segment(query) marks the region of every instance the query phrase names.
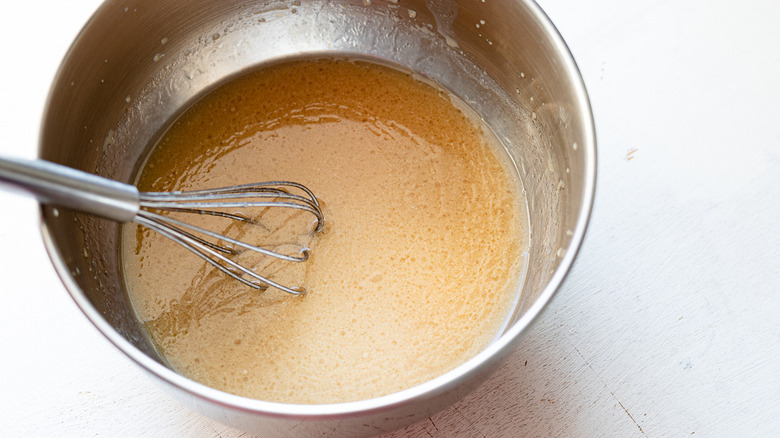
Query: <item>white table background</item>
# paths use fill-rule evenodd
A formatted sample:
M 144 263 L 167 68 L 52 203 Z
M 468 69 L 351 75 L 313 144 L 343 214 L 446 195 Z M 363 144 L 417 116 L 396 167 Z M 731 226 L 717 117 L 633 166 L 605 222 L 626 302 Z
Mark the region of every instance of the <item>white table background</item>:
M 562 289 L 505 366 L 473 394 L 443 412 L 386 437 L 616 436 L 621 437 L 780 436 L 780 99 L 780 4 L 775 0 L 724 1 L 690 0 L 623 1 L 619 0 L 541 0 L 541 4 L 569 44 L 584 76 L 595 114 L 599 145 L 597 196 L 588 235 L 574 267 Z M 75 306 L 50 267 L 39 236 L 36 203 L 20 197 L 0 193 L 0 436 L 150 436 L 235 437 L 248 435 L 201 417 L 171 400 L 95 330 Z M 3 31 L 0 73 L 0 154 L 34 158 L 43 102 L 56 69 L 74 37 L 99 3 L 95 0 L 61 1 L 4 2 L 0 19 Z

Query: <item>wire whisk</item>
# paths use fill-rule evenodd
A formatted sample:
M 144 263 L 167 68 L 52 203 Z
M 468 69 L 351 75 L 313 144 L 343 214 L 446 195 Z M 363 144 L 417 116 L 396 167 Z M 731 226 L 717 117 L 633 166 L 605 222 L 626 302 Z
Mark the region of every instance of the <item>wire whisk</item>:
M 272 287 L 294 295 L 302 294 L 304 290 L 299 287 L 280 284 L 236 261 L 234 257 L 246 250 L 289 262 L 305 262 L 309 257 L 309 249 L 303 248 L 296 254 L 284 253 L 230 237 L 225 234 L 204 228 L 179 219 L 180 214 L 208 215 L 247 224 L 256 224 L 255 220 L 241 210 L 260 208 L 284 208 L 301 210 L 312 214 L 316 220 L 312 230 L 319 233 L 324 228 L 324 216 L 316 196 L 302 184 L 288 181 L 273 181 L 202 190 L 170 192 L 140 192 L 136 187 L 42 160 L 30 161 L 0 157 L 0 184 L 10 188 L 20 190 L 35 197 L 42 203 L 63 206 L 123 223 L 134 222 L 153 230 L 181 245 L 232 278 L 247 286 L 262 290 Z

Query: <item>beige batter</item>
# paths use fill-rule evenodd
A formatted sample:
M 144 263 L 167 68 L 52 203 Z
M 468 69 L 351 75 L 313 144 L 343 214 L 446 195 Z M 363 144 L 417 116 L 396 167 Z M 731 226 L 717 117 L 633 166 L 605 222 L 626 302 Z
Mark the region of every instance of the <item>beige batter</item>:
M 312 215 L 270 218 L 260 238 L 272 244 L 295 240 L 311 247 L 312 257 L 306 263 L 258 262 L 259 270 L 308 290 L 305 296 L 295 297 L 276 290 L 258 292 L 224 276 L 192 254 L 152 232 L 132 225 L 123 228 L 123 255 L 128 289 L 138 314 L 158 348 L 173 368 L 193 379 L 225 391 L 262 400 L 293 403 L 333 403 L 377 397 L 419 384 L 450 370 L 482 350 L 500 331 L 515 301 L 523 264 L 525 216 L 520 184 L 503 152 L 485 140 L 480 128 L 453 105 L 447 95 L 400 72 L 362 62 L 321 60 L 286 63 L 247 74 L 217 89 L 191 108 L 166 134 L 142 170 L 138 184 L 142 190 L 170 191 L 274 180 L 294 180 L 308 186 L 322 201 L 327 226 L 321 234 L 311 236 Z

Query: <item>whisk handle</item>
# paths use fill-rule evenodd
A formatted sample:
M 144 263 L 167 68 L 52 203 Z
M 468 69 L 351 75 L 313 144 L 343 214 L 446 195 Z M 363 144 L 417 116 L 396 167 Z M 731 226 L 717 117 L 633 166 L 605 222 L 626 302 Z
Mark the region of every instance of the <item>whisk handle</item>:
M 19 190 L 36 198 L 42 203 L 62 206 L 97 215 L 120 222 L 130 222 L 139 211 L 139 192 L 136 187 L 118 182 L 57 164 L 41 160 L 33 161 L 4 157 L 0 157 L 0 186 Z

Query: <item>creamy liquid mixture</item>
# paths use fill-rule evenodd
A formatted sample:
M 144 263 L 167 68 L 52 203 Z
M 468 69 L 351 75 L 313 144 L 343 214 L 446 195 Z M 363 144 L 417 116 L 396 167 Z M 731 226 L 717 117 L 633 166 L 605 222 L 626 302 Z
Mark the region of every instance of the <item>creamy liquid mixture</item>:
M 325 231 L 313 236 L 311 214 L 266 211 L 264 227 L 238 231 L 243 239 L 253 236 L 271 247 L 293 241 L 310 246 L 312 255 L 308 262 L 251 261 L 261 272 L 308 290 L 305 296 L 295 297 L 273 289 L 260 293 L 228 278 L 186 250 L 151 231 L 135 226 L 125 226 L 122 233 L 126 284 L 137 312 L 162 355 L 174 369 L 197 381 L 228 392 L 263 400 L 294 403 L 331 403 L 371 398 L 402 390 L 441 375 L 481 351 L 501 330 L 517 297 L 525 247 L 525 216 L 520 184 L 504 152 L 486 140 L 481 129 L 453 105 L 447 94 L 397 71 L 364 62 L 313 60 L 280 64 L 239 77 L 208 95 L 186 112 L 164 136 L 142 170 L 138 184 L 141 190 L 165 191 L 207 188 L 269 180 L 294 180 L 307 186 L 321 199 L 326 220 Z

